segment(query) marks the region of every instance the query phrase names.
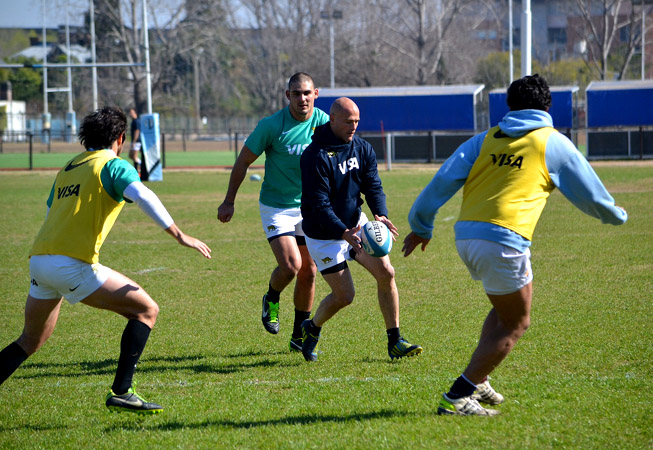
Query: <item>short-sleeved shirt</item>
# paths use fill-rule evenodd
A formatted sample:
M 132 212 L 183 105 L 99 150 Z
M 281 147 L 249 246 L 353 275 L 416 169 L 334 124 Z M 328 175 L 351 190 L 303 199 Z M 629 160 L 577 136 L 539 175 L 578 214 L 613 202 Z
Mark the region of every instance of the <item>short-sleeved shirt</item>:
M 255 154 L 259 156 L 265 152 L 266 156 L 265 167 L 265 174 L 260 193 L 259 199 L 262 204 L 277 208 L 299 208 L 301 203 L 301 181 L 300 158 L 306 147 L 310 144 L 313 133 L 316 127 L 329 121 L 328 115 L 318 108 L 314 108 L 313 113 L 309 119 L 303 122 L 298 121 L 291 116 L 288 106 L 278 112 L 259 121 L 258 125 L 246 140 L 245 145 Z

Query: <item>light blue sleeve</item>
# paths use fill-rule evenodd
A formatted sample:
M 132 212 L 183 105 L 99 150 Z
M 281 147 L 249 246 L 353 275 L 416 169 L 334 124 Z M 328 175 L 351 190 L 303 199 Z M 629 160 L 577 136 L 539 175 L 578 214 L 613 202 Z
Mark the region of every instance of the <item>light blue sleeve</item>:
M 624 210 L 616 206 L 613 198 L 609 193 L 587 160 L 567 137 L 560 133 L 553 133 L 547 142 L 545 157 L 547 169 L 554 184 L 567 199 L 580 210 L 593 217 L 600 219 L 602 223 L 607 223 L 615 225 L 621 225 L 627 221 L 628 215 Z
M 481 146 L 486 135 L 487 131 L 469 139 L 461 145 L 445 162 L 435 175 L 431 181 L 418 196 L 409 213 L 408 220 L 412 231 L 419 236 L 428 239 L 432 238 L 433 225 L 437 212 L 464 184 L 474 163 L 479 155 Z

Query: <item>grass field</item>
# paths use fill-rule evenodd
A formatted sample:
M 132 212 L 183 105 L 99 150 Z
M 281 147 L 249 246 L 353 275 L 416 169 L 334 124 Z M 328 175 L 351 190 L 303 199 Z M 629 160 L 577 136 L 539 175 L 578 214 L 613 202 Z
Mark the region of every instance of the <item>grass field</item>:
M 473 282 L 456 254 L 452 228 L 460 201 L 459 194 L 437 216 L 434 238 L 427 250 L 403 259 L 398 242 L 392 253 L 401 300 L 401 327 L 406 338 L 425 347 L 423 355 L 391 364 L 387 355 L 385 333 L 372 277 L 355 265 L 352 270 L 357 288 L 356 301 L 324 326 L 320 361 L 310 364 L 287 350 L 293 312 L 290 289 L 281 296 L 282 331 L 277 337 L 265 333 L 260 322 L 260 300 L 274 262 L 259 225 L 257 198 L 259 183 L 245 181 L 239 194 L 233 223 L 221 224 L 214 217 L 227 185 L 228 171 L 165 172 L 163 182 L 150 184 L 183 230 L 206 241 L 213 249 L 212 261 L 178 245 L 133 205 L 127 205 L 102 250 L 101 261 L 138 281 L 160 305 L 161 313 L 136 373 L 137 390 L 147 398 L 166 406 L 163 415 L 145 418 L 107 413 L 103 398 L 112 382 L 124 320 L 109 312 L 65 304 L 52 339 L 0 387 L 0 448 L 501 448 L 616 448 L 648 449 L 652 447 L 653 336 L 651 306 L 653 278 L 653 164 L 597 165 L 597 171 L 619 203 L 630 212 L 629 223 L 620 227 L 604 225 L 578 211 L 557 192 L 552 195 L 535 234 L 532 259 L 536 282 L 531 327 L 504 364 L 493 373 L 493 384 L 507 399 L 496 418 L 461 418 L 436 416 L 438 398 L 466 365 L 489 307 L 480 284 Z M 22 327 L 24 299 L 29 286 L 27 254 L 45 213 L 45 203 L 54 172 L 4 172 L 0 174 L 1 235 L 0 260 L 0 349 L 17 337 Z M 403 238 L 408 231 L 406 217 L 413 200 L 431 177 L 435 168 L 381 172 L 391 215 Z M 327 292 L 325 281 L 318 279 L 316 298 L 321 299 Z

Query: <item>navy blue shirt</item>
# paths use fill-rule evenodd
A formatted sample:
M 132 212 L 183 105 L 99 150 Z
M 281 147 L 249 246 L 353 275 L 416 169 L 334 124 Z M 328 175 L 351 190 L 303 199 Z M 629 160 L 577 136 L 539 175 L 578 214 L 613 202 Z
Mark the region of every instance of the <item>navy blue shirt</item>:
M 140 130 L 140 120 L 141 119 L 137 118 L 132 120 L 131 125 L 131 141 L 134 142 L 134 139 L 136 130 Z M 139 138 L 138 141 L 139 143 L 141 139 L 139 134 Z
M 316 128 L 311 143 L 302 154 L 300 161 L 302 180 L 301 214 L 303 219 L 302 227 L 305 234 L 310 238 L 324 240 L 340 240 L 345 230 L 355 227 L 359 221 L 363 200 L 360 194 L 364 195 L 372 214 L 387 217 L 386 199 L 378 173 L 375 153 L 370 143 L 354 135 L 352 142 L 346 143 L 332 133 L 329 122 Z

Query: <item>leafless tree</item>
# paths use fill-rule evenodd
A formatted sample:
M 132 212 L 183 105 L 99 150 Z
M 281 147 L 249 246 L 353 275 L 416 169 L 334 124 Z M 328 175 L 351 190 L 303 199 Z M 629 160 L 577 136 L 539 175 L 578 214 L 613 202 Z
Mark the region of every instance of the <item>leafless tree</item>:
M 585 58 L 588 65 L 596 70 L 602 80 L 611 78 L 610 56 L 618 49 L 622 57 L 618 67 L 614 70 L 617 79 L 623 79 L 635 50 L 641 43 L 641 33 L 637 31 L 638 19 L 631 1 L 621 0 L 575 0 L 582 22 L 582 30 L 587 39 L 587 52 Z M 626 41 L 620 41 L 620 31 L 625 31 L 627 36 Z

